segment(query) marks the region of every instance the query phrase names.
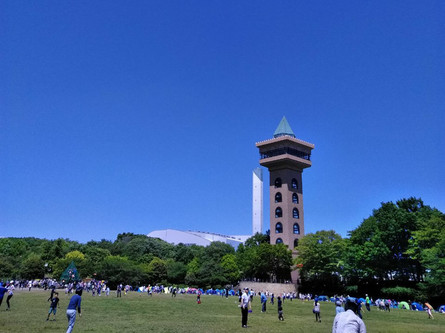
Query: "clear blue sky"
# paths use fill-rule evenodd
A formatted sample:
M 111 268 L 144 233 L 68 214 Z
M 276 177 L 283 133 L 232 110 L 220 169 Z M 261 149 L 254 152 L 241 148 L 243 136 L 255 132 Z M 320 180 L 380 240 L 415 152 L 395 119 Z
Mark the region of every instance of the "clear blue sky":
M 306 233 L 333 228 L 344 237 L 384 202 L 411 196 L 421 197 L 426 203 L 445 212 L 445 40 L 444 1 L 128 1 L 11 1 L 0 2 L 0 236 L 32 236 L 51 239 L 62 237 L 80 241 L 114 239 L 121 232 L 147 233 L 156 229 L 170 228 L 208 231 L 229 234 L 247 234 L 251 232 L 252 171 L 260 162 L 255 142 L 271 138 L 283 115 L 287 118 L 297 137 L 315 144 L 312 157 L 313 166 L 303 172 Z M 269 206 L 265 205 L 265 223 L 268 230 Z

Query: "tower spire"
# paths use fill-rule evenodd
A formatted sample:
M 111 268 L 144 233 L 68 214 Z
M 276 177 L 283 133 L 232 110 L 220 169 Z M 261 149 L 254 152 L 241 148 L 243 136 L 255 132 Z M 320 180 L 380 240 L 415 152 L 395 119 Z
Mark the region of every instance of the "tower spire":
M 294 138 L 295 138 L 295 135 L 290 126 L 284 115 L 275 131 L 274 135 L 274 139 L 275 138 L 282 136 L 290 136 Z

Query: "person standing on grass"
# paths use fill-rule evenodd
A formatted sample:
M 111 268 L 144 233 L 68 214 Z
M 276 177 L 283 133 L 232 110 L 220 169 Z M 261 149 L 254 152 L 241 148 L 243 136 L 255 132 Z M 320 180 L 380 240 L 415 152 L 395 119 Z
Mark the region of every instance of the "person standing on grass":
M 313 310 L 314 315 L 315 313 L 315 318 L 316 322 L 321 322 L 320 309 L 320 304 L 318 300 L 318 298 L 315 298 Z
M 244 288 L 244 291 L 241 297 L 241 303 L 240 308 L 241 306 L 242 322 L 242 326 L 243 328 L 247 328 L 248 314 L 248 307 L 250 298 L 249 297 L 248 292 L 249 294 L 249 290 L 248 288 Z
M 2 286 L 0 282 L 0 307 L 3 301 L 4 295 L 8 290 L 7 288 L 3 287 L 3 284 Z
M 367 310 L 370 311 L 370 299 L 368 295 L 369 294 L 366 294 L 365 305 Z
M 267 297 L 266 296 L 264 292 L 262 292 L 261 295 L 261 300 L 262 308 L 261 312 L 264 312 L 262 313 L 266 312 Z
M 68 327 L 66 333 L 71 333 L 73 329 L 75 323 L 76 317 L 76 308 L 79 315 L 81 318 L 81 302 L 82 288 L 77 288 L 76 290 L 76 294 L 72 296 L 66 311 L 68 322 Z
M 50 307 L 46 321 L 48 321 L 50 317 L 51 313 L 53 313 L 53 315 L 54 321 L 56 315 L 57 307 L 60 307 L 59 302 L 58 293 L 56 292 L 54 292 L 53 297 L 51 300 L 51 304 Z
M 5 310 L 9 311 L 10 309 L 10 300 L 13 296 L 13 293 L 15 289 L 14 285 L 11 283 L 10 283 L 7 288 L 8 290 L 8 295 L 6 301 L 7 305 L 7 309 Z
M 285 320 L 284 319 L 283 315 L 283 311 L 281 298 L 279 295 L 277 299 L 278 315 L 278 319 L 281 321 Z
M 121 297 L 122 289 L 122 284 L 119 284 L 117 287 L 117 297 Z

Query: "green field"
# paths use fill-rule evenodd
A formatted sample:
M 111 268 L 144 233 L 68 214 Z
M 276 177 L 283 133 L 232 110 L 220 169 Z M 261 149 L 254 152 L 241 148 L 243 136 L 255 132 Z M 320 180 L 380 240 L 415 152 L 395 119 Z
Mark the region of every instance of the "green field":
M 261 313 L 259 297 L 253 299 L 253 312 L 249 314 L 247 331 L 241 327 L 241 316 L 237 297 L 222 298 L 218 296 L 202 296 L 202 304 L 196 304 L 196 297 L 192 295 L 178 295 L 175 299 L 168 295 L 154 295 L 153 297 L 133 292 L 118 299 L 113 291 L 109 296 L 94 297 L 85 292 L 82 298 L 82 317 L 78 317 L 73 332 L 117 332 L 121 333 L 140 332 L 231 332 L 238 331 L 261 332 L 330 332 L 335 312 L 334 304 L 321 302 L 322 323 L 316 323 L 312 311 L 312 302 L 286 301 L 283 306 L 285 321 L 281 322 L 277 319 L 277 306 L 268 304 L 267 313 Z M 17 291 L 11 301 L 11 311 L 6 311 L 5 298 L 0 310 L 0 332 L 65 332 L 67 325 L 65 312 L 70 297 L 61 292 L 60 297 L 60 307 L 55 321 L 46 321 L 49 304 L 47 300 L 49 292 L 37 290 L 31 291 Z M 406 310 L 392 310 L 389 314 L 372 308 L 371 312 L 364 312 L 364 319 L 368 332 L 445 332 L 445 314 L 434 313 L 435 320 L 428 320 L 426 312 L 414 312 Z

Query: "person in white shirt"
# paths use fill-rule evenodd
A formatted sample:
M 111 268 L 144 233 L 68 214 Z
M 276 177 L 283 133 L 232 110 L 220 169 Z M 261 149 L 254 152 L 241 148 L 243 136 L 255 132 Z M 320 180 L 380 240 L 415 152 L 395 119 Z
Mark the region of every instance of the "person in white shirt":
M 340 312 L 342 313 L 337 314 L 334 320 L 332 329 L 332 333 L 366 333 L 366 328 L 363 320 L 359 318 L 356 314 L 358 308 L 356 303 L 348 299 L 345 306 L 345 312 Z
M 248 293 L 249 293 L 249 289 L 245 287 L 242 295 L 241 298 L 241 303 L 240 308 L 241 306 L 242 322 L 242 326 L 243 328 L 247 328 L 248 310 L 249 301 L 250 299 Z

